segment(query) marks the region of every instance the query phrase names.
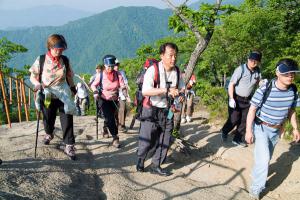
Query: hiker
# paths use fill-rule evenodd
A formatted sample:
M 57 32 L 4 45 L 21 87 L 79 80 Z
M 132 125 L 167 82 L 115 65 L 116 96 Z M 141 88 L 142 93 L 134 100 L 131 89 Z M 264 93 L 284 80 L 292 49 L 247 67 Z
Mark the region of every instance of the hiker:
M 185 123 L 188 122 L 188 123 L 192 121 L 192 116 L 194 108 L 193 107 L 193 102 L 195 95 L 195 93 L 193 89 L 192 88 L 196 83 L 196 78 L 194 74 L 193 73 L 186 87 L 185 94 L 186 97 L 184 102 L 183 103 L 182 108 L 181 123 Z M 184 75 L 185 74 L 181 75 L 184 76 Z
M 178 48 L 174 43 L 166 43 L 161 45 L 159 50 L 161 61 L 158 63 L 148 68 L 144 76 L 144 81 L 142 87 L 142 94 L 145 96 L 142 109 L 141 120 L 138 149 L 137 153 L 138 159 L 136 167 L 137 171 L 142 172 L 144 171 L 144 162 L 148 152 L 153 150 L 152 162 L 150 168 L 151 168 L 151 172 L 159 175 L 166 176 L 170 175 L 170 173 L 164 169 L 161 168 L 161 164 L 165 161 L 170 142 L 170 137 L 173 127 L 173 113 L 175 110 L 170 105 L 170 100 L 174 100 L 176 97 L 181 103 L 184 99 L 184 84 L 181 78 L 179 69 L 175 66 Z
M 46 145 L 49 145 L 54 136 L 54 127 L 56 118 L 56 114 L 59 109 L 60 119 L 63 135 L 63 142 L 65 143 L 65 147 L 64 151 L 71 159 L 75 159 L 75 148 L 74 146 L 75 142 L 73 120 L 73 116 L 76 112 L 76 110 L 73 98 L 76 93 L 76 89 L 73 80 L 74 73 L 69 62 L 68 58 L 62 55 L 63 51 L 67 49 L 67 44 L 63 36 L 58 34 L 53 34 L 48 37 L 46 47 L 47 45 L 48 52 L 44 55 L 38 57 L 29 70 L 31 73 L 30 80 L 36 91 L 42 91 L 42 101 L 40 102 L 40 107 L 43 114 L 43 120 L 44 128 L 46 133 L 42 142 Z M 66 106 L 69 110 L 69 113 L 66 112 Z
M 229 103 L 228 104 L 228 118 L 221 131 L 221 138 L 223 142 L 227 141 L 228 134 L 237 126 L 234 137 L 232 141 L 234 145 L 243 147 L 247 147 L 244 137 L 246 126 L 246 119 L 248 111 L 250 104 L 250 100 L 254 91 L 255 87 L 258 86 L 261 76 L 259 65 L 261 62 L 262 54 L 257 51 L 252 51 L 249 55 L 247 63 L 240 66 L 236 68 L 231 78 L 228 88 Z
M 126 104 L 127 100 L 130 104 L 131 101 L 130 98 L 128 94 L 129 87 L 127 78 L 124 70 L 120 70 L 119 68 L 120 64 L 118 60 L 116 58 L 116 65 L 114 66 L 114 70 L 119 72 L 122 76 L 125 85 L 125 89 L 119 89 L 119 101 L 118 120 L 118 130 L 123 133 L 127 132 L 127 129 L 125 125 L 126 113 L 127 112 L 126 108 Z
M 91 77 L 89 81 L 88 86 L 91 87 L 91 85 L 95 79 L 97 75 L 99 75 L 101 71 L 102 69 L 103 71 L 103 67 L 99 64 L 97 64 L 95 69 L 96 71 L 94 75 L 92 76 Z
M 75 96 L 75 101 L 77 113 L 78 116 L 85 116 L 86 114 L 86 110 L 89 105 L 89 94 L 88 90 L 85 85 L 80 82 L 78 82 L 76 87 L 77 93 Z
M 254 198 L 259 199 L 260 194 L 265 187 L 268 174 L 269 162 L 273 154 L 274 148 L 278 141 L 280 135 L 284 133 L 283 126 L 286 119 L 290 120 L 293 130 L 292 132 L 294 137 L 295 142 L 298 142 L 300 138 L 297 122 L 297 116 L 295 111 L 295 107 L 299 107 L 300 102 L 296 86 L 292 84 L 295 78 L 295 73 L 299 71 L 297 62 L 291 59 L 286 58 L 279 61 L 276 65 L 276 74 L 277 78 L 265 84 L 258 89 L 256 91 L 251 100 L 251 105 L 248 112 L 246 133 L 245 137 L 247 142 L 250 144 L 255 143 L 254 152 L 254 164 L 252 172 L 252 181 L 249 193 Z
M 104 117 L 103 137 L 108 139 L 108 129 L 113 138 L 112 145 L 119 149 L 120 145 L 118 134 L 117 119 L 116 120 L 118 108 L 119 89 L 126 90 L 125 84 L 121 74 L 113 69 L 116 64 L 116 57 L 112 55 L 106 55 L 103 59 L 104 66 L 104 70 L 99 73 L 96 77 L 92 84 L 91 83 L 91 88 L 94 94 L 94 98 L 98 103 L 98 108 L 102 110 Z M 100 90 L 96 89 L 99 85 Z
M 174 128 L 172 134 L 173 137 L 178 138 L 180 137 L 180 128 L 181 124 L 188 122 L 188 123 L 192 121 L 193 105 L 194 107 L 193 102 L 195 94 L 195 93 L 192 89 L 193 85 L 195 85 L 196 81 L 195 75 L 193 73 L 189 81 L 186 86 L 185 93 L 185 98 L 182 104 L 181 112 L 175 113 L 174 114 Z M 182 70 L 181 76 L 184 77 L 185 73 L 185 68 L 183 72 Z

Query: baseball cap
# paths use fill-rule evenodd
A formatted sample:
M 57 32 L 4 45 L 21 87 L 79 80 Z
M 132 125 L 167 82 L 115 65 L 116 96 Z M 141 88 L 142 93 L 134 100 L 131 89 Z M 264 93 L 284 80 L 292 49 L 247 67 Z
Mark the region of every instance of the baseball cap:
M 66 49 L 66 46 L 64 42 L 60 42 L 56 43 L 53 47 L 54 48 L 62 49 Z
M 104 65 L 113 66 L 117 65 L 116 64 L 116 57 L 112 56 L 105 56 L 103 59 L 103 61 Z
M 258 52 L 251 52 L 249 55 L 248 59 L 256 60 L 257 61 L 261 62 L 262 54 Z
M 296 72 L 295 73 L 299 72 L 299 70 L 297 66 L 292 66 L 294 65 L 290 66 L 283 63 L 282 63 L 278 65 L 276 69 L 280 74 L 284 74 L 292 72 Z

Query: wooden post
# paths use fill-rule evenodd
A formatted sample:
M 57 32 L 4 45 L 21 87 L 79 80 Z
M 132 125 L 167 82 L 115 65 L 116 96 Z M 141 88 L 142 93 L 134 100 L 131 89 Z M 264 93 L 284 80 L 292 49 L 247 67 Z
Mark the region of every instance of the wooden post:
M 17 78 L 15 81 L 16 85 L 17 101 L 18 112 L 19 122 L 23 121 L 22 120 L 21 115 L 21 108 L 20 97 L 19 82 Z
M 31 107 L 31 91 L 29 87 L 28 89 L 28 103 L 30 109 Z
M 29 121 L 29 115 L 28 104 L 26 102 L 26 97 L 25 86 L 23 77 L 20 81 L 22 86 L 21 88 L 22 94 L 23 103 L 25 108 L 25 111 L 26 121 Z
M 23 82 L 19 81 L 19 86 L 20 98 L 21 106 L 23 106 L 23 105 L 24 101 L 23 103 L 22 92 L 22 83 Z
M 12 91 L 12 79 L 13 78 L 9 77 L 9 104 L 12 104 L 12 96 L 13 98 Z
M 11 123 L 9 113 L 8 105 L 6 96 L 5 92 L 4 83 L 3 75 L 1 71 L 0 72 L 0 81 L 2 93 L 4 102 L 5 110 L 8 123 L 8 125 L 11 129 Z

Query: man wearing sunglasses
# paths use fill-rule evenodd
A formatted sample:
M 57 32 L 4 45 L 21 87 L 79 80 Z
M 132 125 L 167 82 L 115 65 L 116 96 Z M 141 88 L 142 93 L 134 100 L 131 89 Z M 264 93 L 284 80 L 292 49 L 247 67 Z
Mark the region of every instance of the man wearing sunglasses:
M 246 141 L 250 144 L 255 142 L 254 153 L 254 166 L 252 172 L 252 183 L 250 189 L 249 194 L 256 199 L 259 199 L 259 195 L 265 187 L 266 179 L 267 181 L 269 163 L 276 144 L 277 144 L 279 137 L 283 132 L 283 124 L 286 119 L 290 119 L 293 130 L 293 134 L 295 142 L 299 142 L 300 136 L 298 129 L 295 108 L 299 106 L 300 100 L 296 91 L 296 87 L 293 83 L 295 77 L 295 73 L 299 71 L 297 62 L 291 59 L 281 59 L 276 66 L 276 74 L 277 78 L 257 89 L 251 100 L 251 105 L 247 116 Z

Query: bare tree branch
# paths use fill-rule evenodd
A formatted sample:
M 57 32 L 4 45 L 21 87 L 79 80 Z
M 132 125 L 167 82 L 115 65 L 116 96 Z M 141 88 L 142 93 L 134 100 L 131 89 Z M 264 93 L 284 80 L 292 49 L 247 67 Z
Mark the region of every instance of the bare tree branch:
M 212 36 L 215 28 L 207 29 L 207 33 L 204 38 L 198 30 L 197 27 L 194 26 L 192 21 L 184 16 L 180 11 L 178 7 L 174 6 L 174 4 L 170 1 L 172 0 L 161 0 L 166 2 L 169 6 L 174 11 L 177 16 L 179 16 L 183 23 L 187 25 L 194 34 L 198 41 L 196 46 L 190 57 L 187 68 L 185 74 L 184 81 L 186 85 L 191 77 L 195 67 L 198 59 L 203 52 L 207 47 Z M 222 2 L 222 0 L 216 0 L 214 11 L 215 16 L 216 15 L 219 9 Z M 209 27 L 214 27 L 215 19 L 216 18 L 211 18 L 209 21 Z

